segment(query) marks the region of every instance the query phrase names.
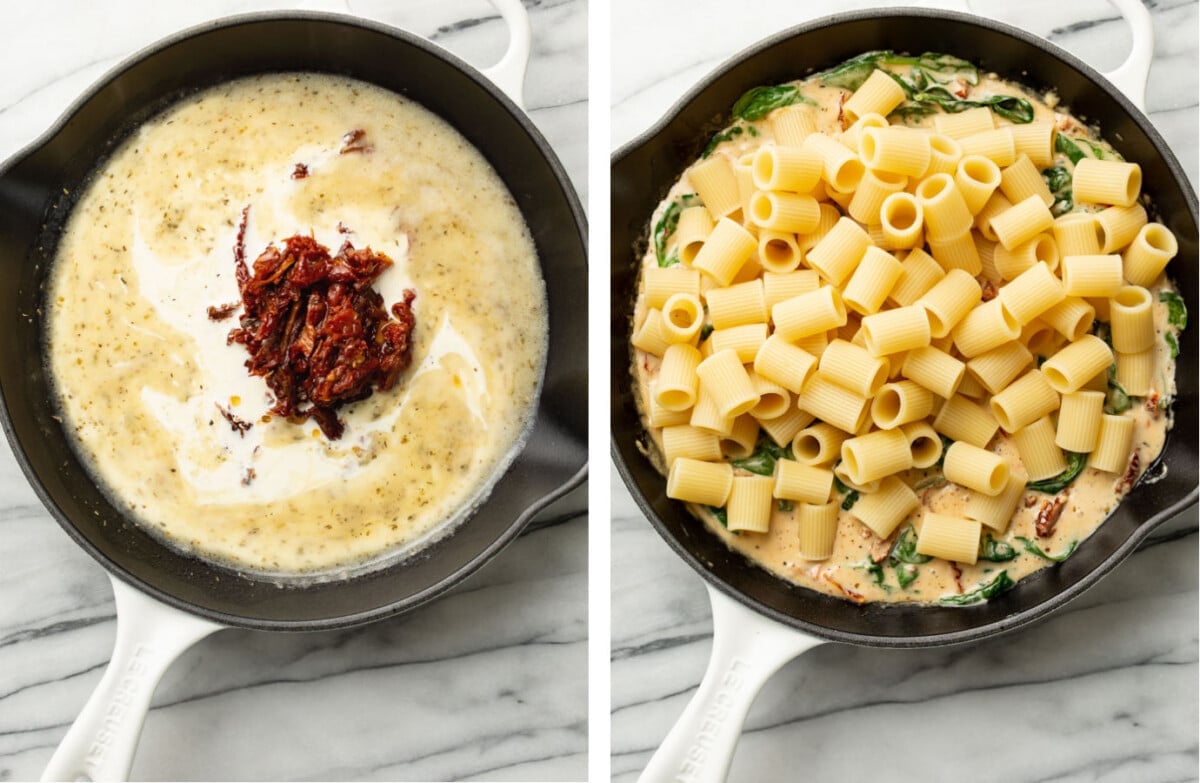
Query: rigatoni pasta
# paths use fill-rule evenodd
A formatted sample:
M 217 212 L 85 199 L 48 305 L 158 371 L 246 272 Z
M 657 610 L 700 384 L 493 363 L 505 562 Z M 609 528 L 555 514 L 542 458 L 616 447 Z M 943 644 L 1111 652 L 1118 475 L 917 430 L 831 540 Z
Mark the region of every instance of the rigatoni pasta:
M 887 539 L 905 518 L 919 507 L 920 503 L 914 491 L 905 483 L 894 476 L 889 476 L 881 481 L 878 489 L 874 492 L 863 494 L 851 509 L 851 515 L 869 528 L 880 539 Z
M 828 72 L 768 94 L 785 104 L 731 126 L 682 177 L 658 211 L 633 325 L 634 371 L 656 461 L 671 474 L 699 462 L 728 467 L 699 488 L 683 481 L 685 500 L 732 546 L 800 584 L 858 600 L 972 600 L 997 568 L 1018 578 L 1040 566 L 1034 550 L 1012 544 L 1018 535 L 1037 541 L 1044 552 L 1070 552 L 1067 530 L 1089 531 L 1096 522 L 1074 506 L 1074 487 L 1126 488 L 1109 474 L 1146 468 L 1161 441 L 1160 399 L 1168 395 L 1181 308 L 1163 274 L 1179 243 L 1150 217 L 1139 186 L 1114 195 L 1133 170 L 1101 141 L 1068 136 L 1082 131 L 1020 92 L 1003 105 L 1035 107 L 1024 120 L 982 105 L 957 114 L 910 112 L 923 91 L 899 89 L 899 82 L 935 65 L 931 55 L 898 59 L 879 52 L 874 70 L 857 65 L 825 84 Z M 677 346 L 693 349 L 695 392 L 689 408 L 666 409 L 687 402 Z M 1072 512 L 1058 532 L 1036 522 L 1056 493 Z M 989 94 L 1004 93 L 1004 84 L 959 62 L 953 72 L 986 81 Z M 1148 424 L 1149 446 L 1131 441 L 1133 418 Z M 807 104 L 839 95 L 840 112 Z M 961 579 L 947 582 L 947 557 L 958 563 Z M 936 557 L 925 564 L 897 552 Z
M 735 417 L 747 412 L 760 402 L 758 395 L 745 368 L 734 350 L 726 349 L 718 351 L 695 366 L 694 373 L 702 384 L 702 388 L 711 398 L 716 405 L 721 417 L 726 418 Z

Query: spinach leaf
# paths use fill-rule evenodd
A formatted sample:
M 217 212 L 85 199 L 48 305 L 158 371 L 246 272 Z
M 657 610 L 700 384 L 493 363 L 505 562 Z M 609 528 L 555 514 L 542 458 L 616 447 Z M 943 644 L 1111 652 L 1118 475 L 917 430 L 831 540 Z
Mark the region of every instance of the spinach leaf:
M 778 459 L 794 459 L 790 444 L 782 447 L 777 445 L 767 436 L 761 434 L 754 453 L 748 457 L 732 461 L 733 467 L 742 469 L 759 475 L 770 476 L 774 474 L 775 464 Z
M 835 474 L 833 478 L 834 486 L 838 493 L 844 496 L 841 505 L 842 510 L 850 510 L 860 497 L 859 492 L 848 487 Z
M 895 572 L 898 584 L 902 588 L 906 589 L 912 582 L 916 580 L 919 571 L 916 565 L 909 563 L 899 563 L 895 565 Z
M 855 91 L 870 77 L 872 71 L 891 65 L 911 65 L 910 77 L 915 83 L 923 85 L 943 83 L 959 77 L 972 86 L 978 83 L 978 69 L 972 63 L 947 54 L 927 52 L 917 56 L 898 55 L 888 49 L 864 54 L 846 61 L 818 75 L 823 84 Z
M 1107 344 L 1111 350 L 1112 344 L 1111 327 L 1109 322 L 1095 321 L 1094 324 L 1093 333 Z M 1114 369 L 1110 368 L 1110 376 Z
M 920 480 L 913 487 L 913 491 L 918 491 L 932 487 L 942 485 L 948 483 L 943 475 L 939 473 L 935 473 Z
M 734 119 L 748 121 L 760 120 L 776 109 L 799 103 L 806 103 L 815 105 L 815 101 L 800 94 L 797 87 L 793 85 L 779 85 L 777 86 L 763 86 L 752 88 L 742 95 L 734 104 L 731 112 Z
M 910 96 L 913 104 L 935 104 L 948 113 L 959 113 L 971 108 L 985 106 L 997 114 L 1017 124 L 1027 124 L 1033 121 L 1034 111 L 1031 102 L 1017 96 L 997 95 L 980 100 L 971 100 L 961 99 L 944 87 L 935 86 L 923 91 L 916 91 Z
M 940 470 L 944 467 L 944 463 L 947 450 L 954 442 L 954 441 L 944 436 L 939 434 L 939 437 L 942 442 L 942 452 L 934 466 L 936 468 Z
M 793 501 L 786 499 L 780 499 L 778 502 L 778 507 L 779 511 L 786 513 L 793 511 L 795 507 Z
M 898 117 L 907 123 L 911 124 L 933 114 L 940 113 L 936 105 L 929 104 L 904 103 L 896 108 L 888 115 L 889 119 L 893 117 Z
M 702 325 L 700 332 L 700 341 L 702 342 L 707 339 L 711 335 L 714 330 L 714 326 L 710 323 L 706 323 Z
M 1169 348 L 1169 355 L 1171 359 L 1175 359 L 1179 356 L 1180 350 L 1177 339 L 1174 333 L 1170 332 L 1166 332 L 1164 335 L 1164 340 Z
M 882 564 L 870 561 L 857 567 L 865 571 L 872 578 L 872 582 L 886 591 L 890 591 L 890 587 L 885 584 L 885 573 Z
M 1050 555 L 1044 551 L 1033 541 L 1027 538 L 1018 536 L 1016 539 L 1021 542 L 1025 550 L 1041 558 L 1055 562 L 1061 562 L 1067 559 L 1075 550 L 1079 544 L 1078 540 L 1072 542 L 1062 554 L 1056 556 Z
M 1008 576 L 1006 571 L 1002 571 L 989 582 L 982 584 L 974 590 L 961 595 L 945 596 L 939 599 L 941 604 L 964 606 L 987 600 L 1013 587 L 1015 583 Z
M 870 76 L 874 70 L 880 69 L 902 87 L 908 100 L 892 113 L 906 120 L 925 116 L 940 110 L 951 113 L 958 113 L 974 107 L 985 106 L 991 108 L 995 113 L 1016 123 L 1024 124 L 1032 121 L 1034 113 L 1030 102 L 1016 96 L 999 95 L 979 100 L 961 99 L 943 85 L 957 78 L 971 85 L 978 84 L 978 70 L 973 64 L 952 55 L 928 52 L 916 57 L 901 55 L 886 50 L 861 55 L 817 75 L 823 84 L 856 91 Z M 909 65 L 909 70 L 904 76 L 887 70 L 886 66 Z
M 1168 322 L 1170 325 L 1180 329 L 1185 329 L 1187 325 L 1187 311 L 1186 306 L 1182 298 L 1175 291 L 1164 290 L 1159 293 L 1159 301 L 1167 304 L 1168 310 Z
M 990 533 L 985 537 L 979 557 L 979 559 L 994 562 L 1005 562 L 1015 559 L 1018 555 L 1017 550 L 1010 544 L 1006 542 L 997 540 Z
M 1070 186 L 1072 182 L 1072 175 L 1068 170 L 1060 165 L 1041 171 L 1043 177 L 1052 193 L 1059 191 Z
M 1063 134 L 1060 133 L 1056 135 L 1055 146 L 1056 151 L 1060 153 L 1065 154 L 1072 164 L 1076 164 L 1083 158 L 1087 156 L 1084 152 L 1074 141 Z
M 1132 402 L 1130 397 L 1116 379 L 1116 364 L 1110 366 L 1108 373 L 1108 388 L 1103 411 L 1110 415 L 1120 414 L 1132 407 Z
M 817 75 L 822 84 L 854 91 L 858 89 L 863 84 L 884 58 L 894 55 L 891 51 L 879 51 L 865 53 L 842 63 Z
M 728 522 L 727 511 L 725 507 L 706 506 L 705 508 L 713 515 L 723 528 L 728 528 Z
M 668 205 L 654 228 L 653 237 L 657 261 L 660 267 L 667 267 L 679 262 L 678 255 L 667 256 L 666 249 L 667 241 L 677 228 L 680 214 L 684 208 L 703 204 L 697 194 L 683 194 Z
M 968 61 L 948 54 L 926 52 L 919 56 L 914 64 L 920 68 L 926 74 L 936 74 L 942 77 L 942 81 L 948 81 L 954 78 L 960 78 L 972 86 L 978 83 L 978 70 L 976 66 Z
M 1066 455 L 1068 466 L 1064 472 L 1055 477 L 1034 482 L 1027 483 L 1027 489 L 1048 494 L 1055 494 L 1066 488 L 1086 467 L 1088 454 L 1066 451 Z
M 1077 139 L 1079 143 L 1085 145 L 1089 148 L 1096 159 L 1103 160 L 1111 160 L 1122 161 L 1125 159 L 1118 153 L 1107 149 L 1101 145 L 1086 139 Z
M 746 127 L 753 127 L 738 124 L 730 127 L 714 135 L 701 153 L 701 158 L 707 158 L 715 149 L 719 144 L 733 139 L 742 134 Z
M 653 232 L 653 237 L 657 260 L 660 267 L 667 266 L 666 242 L 677 226 L 681 209 L 679 201 L 672 201 L 665 209 Z
M 894 566 L 901 564 L 910 564 L 914 565 L 929 562 L 933 557 L 916 552 L 917 536 L 913 527 L 909 525 L 900 533 L 889 554 L 889 562 Z
M 1054 199 L 1051 208 L 1051 213 L 1056 217 L 1071 211 L 1074 207 L 1073 196 L 1073 179 L 1071 173 L 1061 166 L 1055 166 L 1041 172 Z

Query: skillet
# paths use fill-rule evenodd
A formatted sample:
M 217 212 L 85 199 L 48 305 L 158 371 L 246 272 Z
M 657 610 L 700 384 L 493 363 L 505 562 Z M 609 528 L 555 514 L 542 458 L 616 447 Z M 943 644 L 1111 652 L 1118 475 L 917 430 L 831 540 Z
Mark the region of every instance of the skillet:
M 0 167 L 0 297 L 5 315 L 0 332 L 0 418 L 18 461 L 42 502 L 73 539 L 110 571 L 121 619 L 112 667 L 45 774 L 51 778 L 126 776 L 142 718 L 159 675 L 187 644 L 222 627 L 304 631 L 348 627 L 408 612 L 450 589 L 507 545 L 539 510 L 582 483 L 586 475 L 586 331 L 569 308 L 584 297 L 586 227 L 580 203 L 552 149 L 521 110 L 521 88 L 530 48 L 528 19 L 519 1 L 497 0 L 512 35 L 509 51 L 487 75 L 418 37 L 377 23 L 318 13 L 260 13 L 226 19 L 182 32 L 131 57 L 90 88 L 48 133 Z M 140 123 L 189 92 L 242 75 L 281 70 L 325 71 L 370 81 L 418 101 L 454 125 L 488 158 L 515 197 L 537 245 L 549 301 L 550 343 L 540 402 L 528 441 L 478 512 L 452 532 L 401 562 L 351 578 L 282 589 L 268 579 L 245 576 L 165 547 L 115 510 L 78 461 L 56 419 L 40 354 L 42 321 L 36 317 L 48 265 L 73 200 L 88 172 Z
M 1117 565 L 1159 524 L 1196 501 L 1197 447 L 1188 435 L 1196 431 L 1196 330 L 1184 332 L 1178 368 L 1175 431 L 1150 475 L 1166 474 L 1156 483 L 1143 481 L 1118 510 L 1068 561 L 1020 581 L 1016 588 L 984 604 L 965 608 L 854 604 L 792 585 L 753 565 L 699 528 L 683 506 L 665 498 L 665 480 L 638 451 L 642 432 L 628 380 L 628 350 L 637 265 L 650 214 L 680 172 L 695 159 L 712 132 L 723 127 L 730 106 L 748 88 L 797 78 L 872 49 L 949 52 L 1038 89 L 1056 88 L 1065 105 L 1096 123 L 1124 156 L 1142 164 L 1148 191 L 1164 221 L 1180 238 L 1180 252 L 1170 268 L 1189 307 L 1196 309 L 1196 197 L 1176 159 L 1144 116 L 1100 74 L 1061 49 L 1016 28 L 964 14 L 940 11 L 887 9 L 836 15 L 785 31 L 733 57 L 675 105 L 664 120 L 614 154 L 612 169 L 612 273 L 611 370 L 613 457 L 633 497 L 669 546 L 704 577 L 714 608 L 714 655 L 697 695 L 641 779 L 722 780 L 744 716 L 763 681 L 788 659 L 825 640 L 884 647 L 926 647 L 983 640 L 1030 623 L 1074 598 Z M 1149 17 L 1139 3 L 1117 3 L 1135 23 L 1135 52 L 1119 72 L 1140 102 L 1150 55 Z

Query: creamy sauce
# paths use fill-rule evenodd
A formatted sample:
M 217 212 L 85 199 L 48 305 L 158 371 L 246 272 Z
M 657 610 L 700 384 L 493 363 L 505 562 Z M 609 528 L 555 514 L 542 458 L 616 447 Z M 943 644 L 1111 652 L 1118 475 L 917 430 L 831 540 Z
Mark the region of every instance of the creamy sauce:
M 1002 536 L 984 526 L 984 531 L 1017 550 L 1017 557 L 1004 563 L 979 560 L 975 565 L 951 563 L 937 558 L 917 566 L 913 582 L 901 588 L 889 570 L 883 585 L 871 574 L 872 549 L 884 545 L 874 533 L 845 510 L 841 511 L 832 556 L 820 562 L 802 558 L 794 513 L 774 506 L 769 533 L 728 532 L 709 509 L 689 505 L 689 510 L 730 547 L 766 569 L 801 586 L 859 602 L 936 602 L 942 597 L 962 594 L 994 579 L 1003 570 L 1014 582 L 1053 563 L 1025 549 L 1020 537 L 1033 542 L 1047 554 L 1060 558 L 1093 532 L 1116 507 L 1135 481 L 1121 482 L 1124 476 L 1087 468 L 1060 495 L 1066 503 L 1051 536 L 1038 538 L 1034 523 L 1042 504 L 1055 496 L 1029 491 Z M 1131 457 L 1139 459 L 1135 479 L 1142 477 L 1161 452 L 1172 420 L 1164 405 L 1175 395 L 1175 365 L 1162 335 L 1175 330 L 1167 322 L 1168 307 L 1158 299 L 1161 291 L 1175 289 L 1163 275 L 1150 290 L 1153 299 L 1157 371 L 1150 396 L 1133 399 L 1133 407 L 1123 414 L 1135 421 Z M 961 516 L 969 493 L 965 488 L 938 480 L 941 470 L 910 470 L 898 476 L 916 490 L 922 504 L 898 526 L 889 543 L 911 526 L 914 540 L 926 511 Z M 1109 152 L 1113 149 L 1091 130 L 1058 107 L 1056 95 L 1039 95 L 992 75 L 980 74 L 979 83 L 971 88 L 972 100 L 999 94 L 1024 96 L 1034 106 L 1034 122 L 1054 121 L 1075 137 L 1086 136 Z M 658 375 L 661 359 L 634 348 L 632 359 L 633 380 L 648 439 L 647 456 L 665 475 L 661 429 L 649 425 L 650 387 Z M 837 137 L 843 130 L 839 117 L 841 99 L 848 91 L 811 82 L 796 81 L 801 94 L 817 102 L 817 131 Z M 714 153 L 736 158 L 774 140 L 769 122 L 753 122 L 754 133 L 743 133 L 719 145 Z M 1007 458 L 1014 467 L 1022 465 L 1016 446 L 1000 429 L 987 448 Z M 655 222 L 673 199 L 696 190 L 684 173 L 655 211 Z M 641 324 L 649 308 L 641 292 L 635 305 L 634 324 Z M 658 265 L 652 245 L 642 259 L 642 269 Z M 1074 166 L 1060 153 L 1054 163 L 1072 172 Z M 908 122 L 915 126 L 932 126 L 932 116 Z M 997 115 L 996 126 L 1012 123 Z M 757 267 L 754 255 L 746 267 Z M 1075 211 L 1094 208 L 1076 204 Z M 733 282 L 749 279 L 743 272 Z M 752 475 L 737 468 L 734 475 Z
M 532 240 L 512 197 L 484 158 L 449 125 L 417 104 L 372 85 L 323 74 L 289 74 L 242 79 L 199 93 L 140 128 L 96 174 L 77 205 L 58 250 L 49 289 L 48 356 L 66 426 L 101 483 L 143 524 L 176 546 L 248 571 L 307 574 L 368 565 L 412 550 L 449 528 L 482 499 L 520 445 L 536 401 L 546 350 L 545 293 Z M 245 244 L 248 264 L 268 245 L 308 231 L 334 252 L 346 240 L 388 255 L 394 262 L 374 283 L 388 307 L 416 288 L 413 363 L 393 389 L 339 410 L 347 429 L 340 440 L 328 441 L 311 420 L 299 425 L 265 415 L 273 402 L 265 381 L 246 372 L 246 348 L 225 343 L 239 316 L 215 323 L 206 308 L 239 301 L 233 253 L 241 209 L 250 205 Z M 340 154 L 344 134 L 362 128 L 371 152 Z M 218 404 L 254 426 L 240 436 L 221 415 Z M 297 162 L 308 166 L 307 178 L 291 178 Z

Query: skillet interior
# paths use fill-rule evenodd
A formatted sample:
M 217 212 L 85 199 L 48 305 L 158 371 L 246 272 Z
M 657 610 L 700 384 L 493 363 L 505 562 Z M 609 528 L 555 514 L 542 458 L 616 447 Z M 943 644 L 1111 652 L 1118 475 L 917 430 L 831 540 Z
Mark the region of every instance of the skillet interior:
M 863 606 L 795 586 L 759 568 L 712 536 L 681 505 L 665 497 L 665 481 L 637 449 L 642 433 L 630 386 L 628 345 L 636 286 L 636 264 L 646 246 L 648 217 L 678 176 L 698 155 L 709 136 L 727 123 L 730 106 L 747 88 L 797 79 L 871 49 L 948 52 L 1036 89 L 1055 89 L 1075 115 L 1100 124 L 1103 134 L 1128 159 L 1141 163 L 1145 186 L 1166 225 L 1178 236 L 1180 251 L 1170 267 L 1191 312 L 1197 313 L 1197 251 L 1196 197 L 1177 161 L 1148 121 L 1091 68 L 1049 43 L 1006 25 L 948 11 L 860 12 L 830 17 L 786 31 L 732 58 L 671 109 L 664 121 L 616 153 L 612 164 L 611 233 L 612 302 L 611 349 L 613 456 L 635 500 L 670 546 L 712 584 L 758 612 L 817 636 L 854 643 L 901 647 L 937 645 L 978 639 L 1023 625 L 1073 598 L 1118 564 L 1157 523 L 1196 501 L 1197 489 L 1197 329 L 1194 324 L 1181 335 L 1174 433 L 1168 440 L 1161 461 L 1149 473 L 1169 467 L 1161 481 L 1136 487 L 1113 515 L 1065 562 L 1019 581 L 1017 587 L 983 605 L 961 608 L 874 604 Z
M 253 628 L 310 630 L 362 623 L 410 609 L 436 596 L 481 565 L 517 534 L 535 512 L 583 480 L 586 462 L 586 326 L 574 310 L 586 295 L 586 229 L 581 207 L 558 160 L 524 113 L 465 64 L 421 39 L 381 25 L 327 14 L 251 14 L 182 33 L 136 56 L 84 96 L 49 135 L 0 170 L 0 370 L 4 426 L 18 460 L 42 500 L 71 536 L 110 570 L 169 604 L 230 624 Z M 47 378 L 40 356 L 41 322 L 39 311 L 47 267 L 76 192 L 89 171 L 141 122 L 187 93 L 240 76 L 286 69 L 339 73 L 374 83 L 418 101 L 457 128 L 489 159 L 514 195 L 537 244 L 549 300 L 550 346 L 537 420 L 526 447 L 475 516 L 449 535 L 403 562 L 358 577 L 286 589 L 174 552 L 121 515 L 91 481 L 55 420 Z

